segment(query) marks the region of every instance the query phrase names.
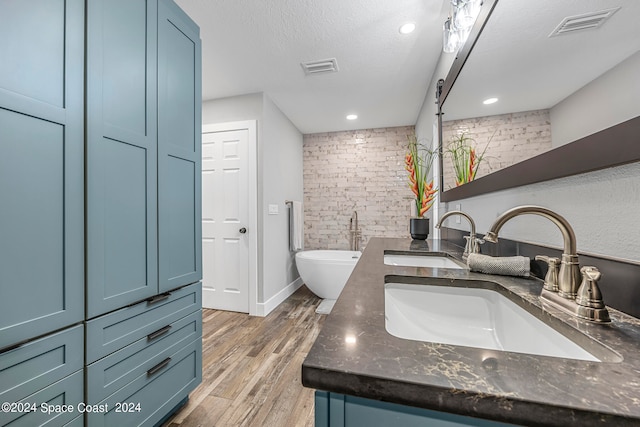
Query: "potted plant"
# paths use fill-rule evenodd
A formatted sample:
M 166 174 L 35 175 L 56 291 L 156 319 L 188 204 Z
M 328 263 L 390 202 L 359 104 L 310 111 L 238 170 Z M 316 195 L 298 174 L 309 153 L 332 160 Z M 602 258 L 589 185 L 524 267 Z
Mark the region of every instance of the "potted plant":
M 434 187 L 434 183 L 433 179 L 428 181 L 436 151 L 427 148 L 419 144 L 415 135 L 408 135 L 408 150 L 405 157 L 405 165 L 409 175 L 409 186 L 415 197 L 416 217 L 410 219 L 410 233 L 412 238 L 418 240 L 423 240 L 427 238 L 429 233 L 429 219 L 424 217 L 433 204 L 437 190 Z
M 485 153 L 493 136 L 490 138 L 480 156 L 477 153 L 475 141 L 467 132 L 463 131 L 452 137 L 451 141 L 448 145 L 446 151 L 451 159 L 455 175 L 456 187 L 474 180 L 481 162 L 484 158 Z

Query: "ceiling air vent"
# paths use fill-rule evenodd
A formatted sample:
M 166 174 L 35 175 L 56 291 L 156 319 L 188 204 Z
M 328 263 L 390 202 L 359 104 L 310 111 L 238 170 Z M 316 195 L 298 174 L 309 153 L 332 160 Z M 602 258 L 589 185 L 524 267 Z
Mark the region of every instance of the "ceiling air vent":
M 305 74 L 309 75 L 322 73 L 326 73 L 337 72 L 338 70 L 337 60 L 334 58 L 322 60 L 303 63 L 300 63 L 305 73 Z
M 567 17 L 559 24 L 549 36 L 551 37 L 581 30 L 597 28 L 601 26 L 604 22 L 620 9 L 620 7 L 610 9 L 579 15 Z

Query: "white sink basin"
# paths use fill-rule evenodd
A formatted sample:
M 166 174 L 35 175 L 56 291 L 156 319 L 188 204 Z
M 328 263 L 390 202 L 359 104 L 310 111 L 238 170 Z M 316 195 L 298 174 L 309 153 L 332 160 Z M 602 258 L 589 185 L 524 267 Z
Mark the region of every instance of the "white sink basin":
M 384 264 L 389 265 L 401 266 L 422 267 L 456 269 L 466 269 L 466 266 L 458 263 L 449 257 L 441 255 L 415 255 L 393 254 L 384 254 Z
M 385 308 L 386 330 L 394 336 L 406 339 L 539 355 L 600 362 L 599 359 L 498 292 L 486 289 L 399 283 L 386 283 L 385 288 Z

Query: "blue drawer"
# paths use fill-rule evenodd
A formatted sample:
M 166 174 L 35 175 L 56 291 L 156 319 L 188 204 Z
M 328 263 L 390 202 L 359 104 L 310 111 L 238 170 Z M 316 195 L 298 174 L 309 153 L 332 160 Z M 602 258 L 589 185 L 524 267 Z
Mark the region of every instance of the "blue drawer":
M 0 402 L 17 402 L 43 388 L 83 368 L 84 339 L 83 334 L 84 329 L 82 325 L 73 327 L 24 344 L 12 350 L 0 354 Z
M 196 283 L 122 309 L 94 319 L 87 322 L 86 363 L 89 364 L 147 336 L 183 317 L 201 309 L 202 305 L 201 292 L 201 283 Z
M 164 418 L 166 414 L 178 405 L 202 381 L 202 342 L 200 338 L 183 347 L 154 367 L 132 379 L 128 384 L 99 403 L 107 406 L 109 412 L 103 413 L 92 413 L 87 415 L 87 425 L 93 427 L 128 426 L 152 426 Z
M 91 404 L 98 403 L 143 374 L 185 346 L 202 337 L 202 318 L 201 309 L 176 321 L 150 335 L 135 342 L 112 354 L 93 363 L 87 367 L 87 401 Z
M 38 405 L 37 410 L 24 413 L 12 413 L 0 412 L 0 425 L 14 427 L 28 427 L 39 426 L 54 427 L 63 426 L 71 422 L 70 426 L 82 425 L 79 421 L 74 419 L 80 415 L 78 406 L 83 400 L 83 371 L 81 370 L 19 401 L 20 404 L 25 403 L 34 404 Z M 67 405 L 68 410 L 62 411 L 56 410 L 55 405 Z M 46 408 L 50 413 L 43 412 L 43 408 L 43 404 L 49 405 Z

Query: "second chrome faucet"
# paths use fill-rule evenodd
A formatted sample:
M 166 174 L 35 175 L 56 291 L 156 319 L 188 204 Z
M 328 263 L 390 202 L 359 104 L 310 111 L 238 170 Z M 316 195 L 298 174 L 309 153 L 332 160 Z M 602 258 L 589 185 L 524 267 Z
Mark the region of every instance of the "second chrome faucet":
M 470 253 L 480 253 L 479 245 L 485 242 L 484 241 L 475 237 L 476 229 L 475 223 L 471 216 L 464 212 L 457 210 L 447 212 L 443 215 L 435 226 L 435 228 L 440 228 L 445 219 L 451 216 L 456 215 L 462 216 L 468 220 L 470 224 L 470 236 L 463 236 L 466 242 L 463 254 L 462 259 L 466 261 Z

